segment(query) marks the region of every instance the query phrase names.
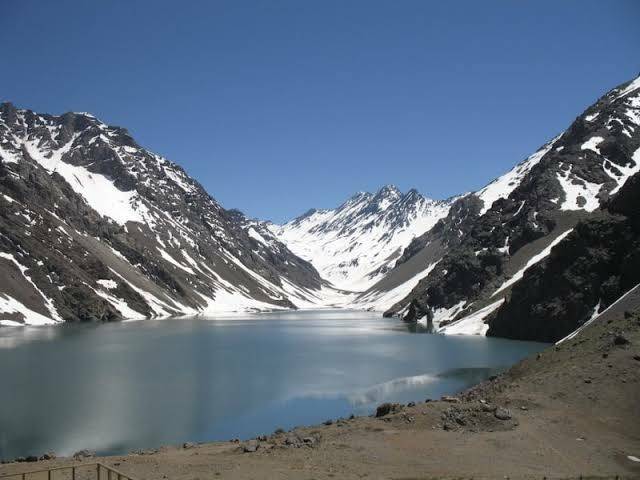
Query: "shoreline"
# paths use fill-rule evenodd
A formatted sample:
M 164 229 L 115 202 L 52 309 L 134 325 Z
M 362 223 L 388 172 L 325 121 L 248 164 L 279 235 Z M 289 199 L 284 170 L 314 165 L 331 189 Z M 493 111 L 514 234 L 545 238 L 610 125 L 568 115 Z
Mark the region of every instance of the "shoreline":
M 608 313 L 563 344 L 554 345 L 518 363 L 502 374 L 462 392 L 455 397 L 388 408 L 389 412 L 381 416 L 354 417 L 273 434 L 246 441 L 228 441 L 165 447 L 116 456 L 53 459 L 32 463 L 8 463 L 0 466 L 0 474 L 19 473 L 42 468 L 99 461 L 117 468 L 139 480 L 155 478 L 187 479 L 220 477 L 225 478 L 439 478 L 462 477 L 487 478 L 579 478 L 582 474 L 600 478 L 634 478 L 640 474 L 640 442 L 640 407 L 636 401 L 640 396 L 640 315 L 630 315 L 622 306 Z

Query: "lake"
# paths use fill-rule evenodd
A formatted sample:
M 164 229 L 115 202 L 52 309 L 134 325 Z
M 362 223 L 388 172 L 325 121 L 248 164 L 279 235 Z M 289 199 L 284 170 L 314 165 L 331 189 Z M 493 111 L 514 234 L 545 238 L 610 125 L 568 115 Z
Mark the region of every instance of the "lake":
M 506 368 L 522 358 L 544 348 L 544 344 L 480 337 L 448 336 L 417 333 L 397 319 L 384 319 L 377 313 L 350 311 L 308 311 L 300 312 L 268 313 L 213 319 L 176 319 L 100 324 L 0 329 L 0 459 L 54 451 L 63 456 L 85 448 L 108 454 L 178 443 L 247 438 L 272 432 L 279 427 L 287 429 L 355 414 L 371 414 L 382 401 L 409 402 L 455 393 Z

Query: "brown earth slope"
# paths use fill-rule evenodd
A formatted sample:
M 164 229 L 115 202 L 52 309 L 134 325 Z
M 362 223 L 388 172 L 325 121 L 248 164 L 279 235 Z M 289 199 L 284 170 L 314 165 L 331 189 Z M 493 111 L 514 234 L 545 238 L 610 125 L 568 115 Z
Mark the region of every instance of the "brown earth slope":
M 120 457 L 105 457 L 100 460 L 140 479 L 271 479 L 382 478 L 407 479 L 460 478 L 640 478 L 640 381 L 640 287 L 637 287 L 573 338 L 521 362 L 499 377 L 479 385 L 448 401 L 419 402 L 412 406 L 397 406 L 396 410 L 380 418 L 363 417 L 271 435 L 256 442 L 257 451 L 245 454 L 244 447 L 252 444 L 228 442 L 172 447 Z M 56 459 L 35 464 L 17 463 L 0 466 L 0 475 L 56 465 L 85 463 L 93 460 Z M 511 419 L 496 418 L 506 413 L 506 408 Z

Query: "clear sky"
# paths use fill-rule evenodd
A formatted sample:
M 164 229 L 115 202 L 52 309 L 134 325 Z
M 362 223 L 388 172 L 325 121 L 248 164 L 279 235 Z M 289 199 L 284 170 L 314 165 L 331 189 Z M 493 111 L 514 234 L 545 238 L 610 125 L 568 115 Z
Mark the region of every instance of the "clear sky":
M 108 123 L 125 126 L 142 145 L 179 163 L 227 208 L 239 208 L 251 216 L 280 221 L 314 207 L 333 207 L 358 190 L 373 190 L 391 182 L 404 191 L 412 187 L 436 199 L 479 188 L 514 165 L 564 128 L 603 92 L 637 75 L 640 70 L 640 0 L 425 1 L 328 0 L 130 1 L 1 0 L 0 5 L 0 43 L 4 57 L 0 69 L 0 100 L 42 112 L 89 111 Z

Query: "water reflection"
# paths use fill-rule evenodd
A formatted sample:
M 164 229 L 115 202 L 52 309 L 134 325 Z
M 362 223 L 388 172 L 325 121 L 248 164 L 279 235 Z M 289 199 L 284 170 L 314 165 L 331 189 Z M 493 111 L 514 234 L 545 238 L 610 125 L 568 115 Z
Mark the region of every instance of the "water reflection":
M 456 337 L 411 335 L 403 323 L 366 312 L 322 312 L 283 313 L 235 318 L 130 322 L 122 324 L 0 329 L 0 459 L 53 450 L 65 456 L 85 447 L 109 453 L 183 442 L 247 437 L 301 424 L 309 424 L 354 413 L 367 414 L 381 401 L 409 401 L 451 393 L 480 380 L 529 353 L 539 350 L 543 345 L 477 337 Z

